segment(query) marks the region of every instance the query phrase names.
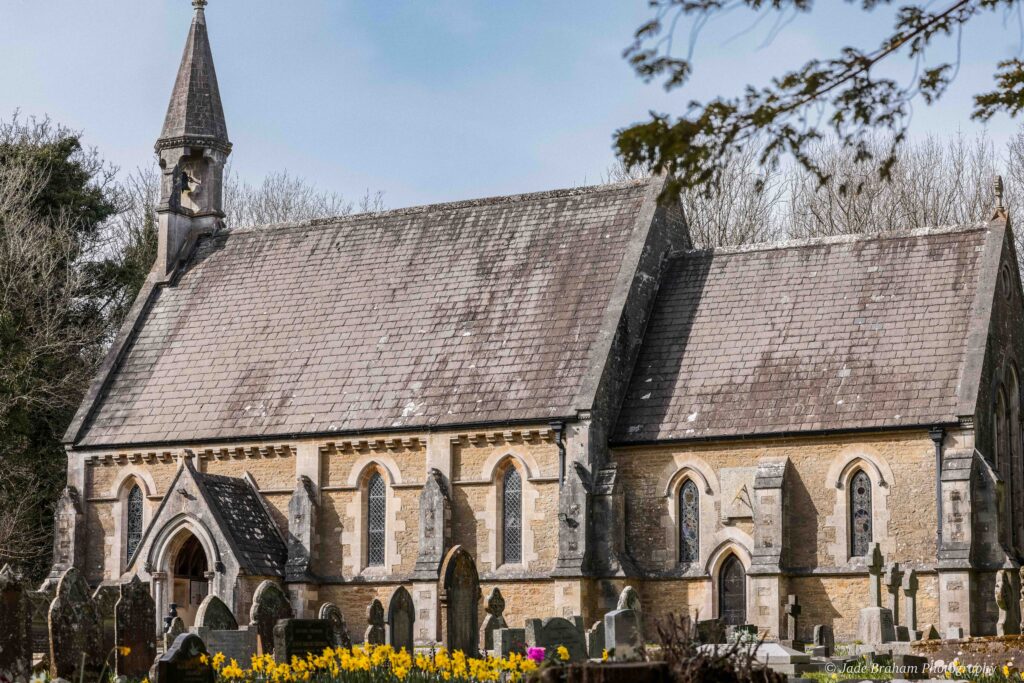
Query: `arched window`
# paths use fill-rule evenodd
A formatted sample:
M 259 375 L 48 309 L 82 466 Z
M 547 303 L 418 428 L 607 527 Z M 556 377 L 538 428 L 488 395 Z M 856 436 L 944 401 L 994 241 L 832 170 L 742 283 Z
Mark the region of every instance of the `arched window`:
M 858 470 L 851 479 L 849 488 L 850 504 L 850 522 L 851 556 L 868 556 L 872 541 L 872 485 L 868 475 L 862 470 Z
M 699 498 L 698 489 L 695 483 L 689 479 L 680 487 L 678 504 L 679 510 L 679 563 L 689 563 L 698 561 L 699 555 Z
M 509 466 L 505 472 L 502 491 L 502 507 L 503 519 L 502 544 L 503 562 L 507 564 L 513 564 L 522 562 L 522 483 L 520 474 L 515 467 Z
M 374 473 L 371 477 L 368 484 L 367 531 L 368 542 L 367 565 L 372 566 L 383 566 L 385 559 L 386 496 L 386 488 L 384 480 L 380 473 Z
M 1009 442 L 1009 436 L 1007 426 L 1007 410 L 1005 394 L 1001 385 L 997 390 L 996 395 L 994 417 L 993 444 L 993 456 L 992 463 L 997 472 L 1003 475 L 1003 468 L 1008 455 L 1007 450 Z
M 129 562 L 141 542 L 143 531 L 143 497 L 141 488 L 136 483 L 129 492 L 126 501 L 126 518 L 125 561 Z

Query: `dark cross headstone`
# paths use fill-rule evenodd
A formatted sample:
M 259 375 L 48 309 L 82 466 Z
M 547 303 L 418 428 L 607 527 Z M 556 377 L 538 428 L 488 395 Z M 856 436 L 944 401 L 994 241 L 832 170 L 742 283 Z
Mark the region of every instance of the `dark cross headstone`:
M 113 649 L 115 640 L 115 606 L 120 596 L 120 586 L 116 584 L 108 584 L 98 586 L 91 597 L 95 605 L 100 619 L 101 633 L 101 648 L 104 653 L 109 653 Z
M 400 586 L 394 593 L 389 601 L 388 616 L 388 642 L 396 652 L 404 649 L 411 654 L 414 648 L 414 633 L 415 609 L 412 597 L 409 592 L 404 586 Z
M 50 677 L 76 680 L 83 675 L 87 679 L 96 679 L 103 665 L 104 654 L 101 650 L 99 616 L 91 598 L 88 585 L 77 569 L 73 567 L 64 572 L 58 583 L 55 597 L 50 606 L 48 617 L 50 640 Z
M 215 595 L 211 594 L 206 596 L 197 611 L 194 624 L 195 628 L 204 628 L 212 630 L 238 630 L 238 624 L 233 613 L 223 601 Z
M 4 565 L 0 572 L 0 680 L 20 681 L 29 679 L 32 664 L 31 609 L 29 600 L 21 580 L 10 565 Z
M 594 623 L 592 627 L 585 632 L 585 638 L 587 651 L 589 659 L 601 659 L 605 649 L 605 630 L 604 621 L 602 620 Z
M 786 638 L 781 641 L 783 645 L 792 649 L 797 650 L 802 652 L 804 648 L 804 643 L 798 639 L 798 618 L 802 611 L 796 595 L 790 594 L 787 598 L 787 603 L 784 610 L 786 627 Z
M 581 628 L 569 620 L 559 617 L 544 619 L 526 619 L 526 642 L 529 647 L 542 647 L 553 652 L 558 646 L 564 646 L 568 651 L 570 661 L 579 661 L 587 658 L 587 652 L 585 638 Z M 605 622 L 606 644 L 609 638 L 607 616 Z
M 326 649 L 333 648 L 333 634 L 329 622 L 317 619 L 282 619 L 274 627 L 274 658 L 279 663 L 289 663 L 294 656 L 304 660 L 308 654 L 320 656 Z
M 370 604 L 367 609 L 367 621 L 368 625 L 364 637 L 365 644 L 380 645 L 384 645 L 386 639 L 384 610 L 383 605 L 380 600 L 375 598 Z
M 274 628 L 279 620 L 293 618 L 294 614 L 287 596 L 278 584 L 271 580 L 265 580 L 260 584 L 255 592 L 250 613 L 250 623 L 256 626 L 259 645 L 263 654 L 272 654 L 274 646 Z
M 621 592 L 616 606 L 616 610 L 631 610 L 636 613 L 637 625 L 642 640 L 643 634 L 643 613 L 642 606 L 639 594 L 633 586 L 626 586 Z
M 351 648 L 352 644 L 344 617 L 339 608 L 335 604 L 327 602 L 321 605 L 318 615 L 319 619 L 328 621 L 331 626 L 334 639 L 334 646 L 338 647 Z
M 131 678 L 141 678 L 145 677 L 156 655 L 155 627 L 156 621 L 156 605 L 150 593 L 148 584 L 143 584 L 137 575 L 129 583 L 120 585 L 120 597 L 115 606 L 115 619 L 116 675 Z
M 475 656 L 479 648 L 479 632 L 478 607 L 481 594 L 478 573 L 472 556 L 461 546 L 456 546 L 447 554 L 442 568 L 443 584 L 443 596 L 442 601 L 446 607 L 446 644 L 450 652 L 462 651 L 466 656 Z
M 203 640 L 196 635 L 186 633 L 178 636 L 164 655 L 158 659 L 154 667 L 155 679 L 154 683 L 215 683 L 215 672 L 210 663 L 203 661 L 204 654 L 209 661 L 209 654 Z
M 486 605 L 485 609 L 486 615 L 481 628 L 482 634 L 483 649 L 489 651 L 494 649 L 494 644 L 493 635 L 496 630 L 502 628 L 507 628 L 507 624 L 504 619 L 503 614 L 506 604 L 504 599 L 499 589 L 495 586 L 490 593 L 486 601 Z

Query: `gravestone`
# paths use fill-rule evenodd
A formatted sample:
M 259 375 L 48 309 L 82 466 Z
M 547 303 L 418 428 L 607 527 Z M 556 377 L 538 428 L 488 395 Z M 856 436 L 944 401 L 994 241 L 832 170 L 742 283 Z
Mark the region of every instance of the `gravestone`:
M 380 600 L 375 598 L 370 604 L 367 609 L 367 618 L 368 626 L 365 633 L 364 639 L 364 643 L 374 645 L 384 645 L 386 640 L 384 610 L 383 605 Z
M 585 638 L 587 651 L 589 659 L 601 659 L 605 648 L 605 630 L 604 621 L 602 620 L 594 623 L 592 627 L 585 632 Z
M 517 628 L 502 628 L 494 632 L 494 656 L 503 659 L 514 653 L 521 655 L 526 655 L 526 636 L 525 629 Z
M 798 639 L 798 619 L 802 609 L 795 594 L 790 594 L 787 598 L 787 603 L 784 608 L 786 632 L 786 637 L 779 641 L 785 646 L 801 652 L 804 648 L 804 643 Z
M 450 652 L 462 651 L 467 657 L 477 656 L 480 634 L 478 616 L 478 607 L 481 595 L 478 573 L 472 556 L 461 546 L 456 546 L 446 555 L 442 568 L 443 586 L 442 603 L 446 606 L 445 615 L 446 645 Z
M 217 631 L 230 630 L 238 630 L 238 624 L 233 613 L 221 599 L 215 595 L 211 594 L 205 597 L 197 611 L 194 623 L 195 628 Z M 207 643 L 209 647 L 213 648 Z
M 88 585 L 77 569 L 73 567 L 65 571 L 58 582 L 55 596 L 48 613 L 50 640 L 50 673 L 53 678 L 60 677 L 76 681 L 83 673 L 87 679 L 96 679 L 102 667 L 105 653 L 101 652 L 99 616 L 91 598 Z
M 910 640 L 915 640 L 919 639 L 920 635 L 917 631 L 917 615 L 916 596 L 918 588 L 918 582 L 916 570 L 911 569 L 904 573 L 902 583 L 902 587 L 904 595 L 904 620 L 908 628 Z
M 187 630 L 183 620 L 177 616 L 172 617 L 163 636 L 165 651 L 169 650 L 179 636 L 185 634 Z
M 209 653 L 203 641 L 197 635 L 185 633 L 178 636 L 164 655 L 158 659 L 153 669 L 155 676 L 154 683 L 215 683 L 215 672 L 210 663 L 203 663 L 202 659 L 204 655 L 209 659 Z
M 831 657 L 835 648 L 834 633 L 832 627 L 828 625 L 819 624 L 814 626 L 813 636 L 815 648 L 824 648 L 824 652 L 816 656 Z
M 894 641 L 896 637 L 895 632 L 895 626 L 893 622 L 892 613 L 888 608 L 880 607 L 867 607 L 860 610 L 858 626 L 858 640 L 867 645 L 879 645 Z
M 884 581 L 886 590 L 887 606 L 893 614 L 893 619 L 896 624 L 900 623 L 899 606 L 899 591 L 901 586 L 903 574 L 898 562 L 894 562 L 885 569 L 884 576 Z
M 0 572 L 0 680 L 23 681 L 29 678 L 32 661 L 31 606 L 20 578 L 10 565 L 4 565 Z
M 400 586 L 394 593 L 389 601 L 388 616 L 388 643 L 396 652 L 404 649 L 411 654 L 414 649 L 414 633 L 415 609 L 411 595 L 404 586 Z
M 281 619 L 274 627 L 274 658 L 279 663 L 289 663 L 294 656 L 304 660 L 308 654 L 319 655 L 323 654 L 324 650 L 332 647 L 334 637 L 329 622 L 317 619 L 292 619 Z
M 881 577 L 883 566 L 883 559 L 881 553 L 879 544 L 876 543 L 872 545 L 868 567 L 869 579 L 869 603 L 868 607 L 881 607 Z
M 559 617 L 554 617 L 546 619 L 527 619 L 525 628 L 526 642 L 529 647 L 542 647 L 551 652 L 560 646 L 565 646 L 569 653 L 569 661 L 579 661 L 587 658 L 587 651 L 584 635 L 581 627 L 566 619 Z M 606 637 L 608 633 L 607 620 L 606 620 Z
M 639 616 L 634 610 L 622 609 L 607 613 L 604 620 L 605 628 L 605 640 L 606 646 L 613 655 L 614 659 L 619 661 L 636 659 L 640 653 L 643 643 L 639 627 Z
M 352 644 L 347 629 L 347 625 L 343 615 L 339 608 L 334 604 L 329 602 L 321 605 L 318 615 L 319 619 L 327 621 L 330 623 L 334 640 L 334 647 L 351 648 Z
M 258 586 L 253 597 L 253 602 L 250 612 L 250 623 L 256 626 L 259 645 L 263 654 L 272 654 L 274 646 L 274 627 L 280 619 L 289 619 L 295 617 L 287 596 L 278 584 L 271 580 L 265 580 Z
M 33 654 L 39 656 L 44 664 L 44 668 L 48 669 L 49 653 L 49 633 L 48 616 L 49 606 L 54 596 L 50 593 L 45 592 L 41 591 L 32 591 L 27 594 L 30 607 L 30 624 Z
M 120 597 L 115 606 L 115 645 L 117 649 L 115 657 L 115 675 L 138 679 L 145 677 L 156 656 L 155 626 L 156 620 L 156 605 L 150 593 L 148 584 L 143 584 L 137 575 L 131 581 L 120 586 Z
M 115 641 L 115 606 L 120 597 L 120 586 L 116 584 L 99 585 L 91 596 L 100 620 L 101 648 L 105 654 L 112 651 Z
M 892 666 L 894 670 L 894 676 L 902 679 L 911 680 L 922 680 L 929 678 L 928 668 L 930 660 L 926 657 L 909 654 L 902 654 L 894 653 L 892 657 Z
M 224 654 L 226 661 L 236 660 L 242 667 L 246 667 L 258 650 L 257 635 L 256 627 L 251 626 L 233 630 L 222 630 L 196 629 L 197 633 L 205 642 L 209 651 L 215 654 L 220 653 Z
M 961 627 L 948 627 L 946 633 L 946 640 L 958 640 L 963 639 L 964 635 L 964 629 Z
M 996 572 L 995 593 L 995 600 L 998 610 L 998 618 L 996 628 L 996 635 L 1001 636 L 1015 634 L 1018 630 L 1019 621 L 1014 618 L 1013 610 L 1016 606 L 1014 598 L 1016 592 L 1013 588 L 1013 581 L 1009 569 Z
M 705 644 L 720 644 L 726 642 L 727 637 L 727 633 L 720 619 L 706 619 L 695 622 L 696 635 L 699 642 Z
M 482 636 L 483 649 L 489 651 L 494 649 L 494 644 L 493 635 L 496 630 L 503 628 L 507 628 L 507 624 L 504 619 L 503 614 L 506 603 L 499 589 L 495 586 L 490 593 L 486 601 L 485 611 L 487 616 L 485 617 L 481 628 Z
M 643 613 L 642 606 L 639 594 L 633 586 L 626 586 L 621 592 L 616 605 L 616 610 L 631 610 L 636 613 L 636 618 L 638 630 L 641 640 L 643 639 Z

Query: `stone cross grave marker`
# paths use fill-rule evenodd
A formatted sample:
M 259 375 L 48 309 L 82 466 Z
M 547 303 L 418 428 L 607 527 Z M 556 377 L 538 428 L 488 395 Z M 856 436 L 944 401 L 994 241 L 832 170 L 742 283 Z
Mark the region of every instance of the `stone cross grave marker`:
M 604 621 L 601 620 L 594 623 L 590 629 L 586 631 L 585 636 L 588 657 L 591 659 L 601 659 L 605 648 L 605 628 Z
M 881 576 L 883 564 L 883 560 L 879 544 L 875 543 L 872 546 L 868 568 L 869 576 L 870 602 L 868 607 L 881 607 Z
M 367 621 L 368 625 L 364 637 L 365 644 L 381 645 L 385 644 L 386 639 L 384 610 L 383 605 L 379 599 L 375 598 L 370 604 L 367 609 Z
M 902 586 L 904 597 L 904 612 L 903 617 L 910 632 L 911 640 L 916 640 L 917 619 L 916 596 L 918 588 L 918 580 L 916 570 L 911 569 L 904 574 L 902 581 Z
M 626 609 L 619 609 L 606 614 L 604 621 L 606 646 L 616 661 L 636 660 L 643 645 L 643 641 L 640 634 L 638 615 L 634 610 Z
M 546 619 L 527 619 L 526 624 L 526 642 L 529 647 L 542 647 L 548 650 L 554 650 L 560 646 L 564 646 L 568 650 L 570 661 L 579 661 L 587 658 L 586 644 L 582 628 L 564 618 L 558 617 L 554 617 Z
M 65 571 L 58 582 L 56 596 L 50 606 L 48 616 L 50 639 L 50 677 L 76 680 L 83 674 L 87 680 L 97 678 L 103 665 L 104 654 L 100 648 L 100 625 L 97 610 L 91 599 L 88 585 L 77 569 L 73 567 Z
M 412 597 L 408 590 L 403 586 L 399 586 L 391 597 L 388 610 L 388 643 L 397 651 L 404 649 L 411 654 L 414 649 L 414 633 L 415 609 Z
M 265 580 L 260 584 L 255 592 L 250 613 L 250 623 L 256 626 L 259 645 L 263 654 L 272 654 L 274 647 L 274 627 L 280 619 L 289 619 L 295 617 L 287 596 L 278 584 L 270 580 Z
M 0 680 L 19 681 L 28 680 L 32 664 L 31 607 L 20 577 L 10 565 L 4 565 L 0 572 Z
M 786 633 L 787 647 L 799 650 L 803 649 L 801 644 L 798 637 L 798 619 L 802 609 L 798 602 L 798 597 L 794 594 L 787 595 L 787 603 L 784 609 L 785 613 Z
M 643 614 L 642 605 L 639 594 L 633 586 L 626 586 L 621 592 L 616 605 L 616 610 L 631 610 L 635 612 L 636 616 L 638 632 L 642 642 L 643 636 Z
M 334 637 L 329 622 L 317 619 L 283 619 L 276 624 L 274 630 L 274 658 L 279 663 L 289 663 L 294 656 L 304 660 L 308 654 L 318 655 L 322 654 L 324 650 L 332 647 Z
M 150 593 L 149 585 L 142 583 L 138 576 L 134 576 L 131 581 L 120 586 L 120 597 L 115 606 L 114 616 L 115 644 L 117 650 L 115 656 L 115 667 L 116 675 L 136 679 L 144 679 L 156 656 L 156 605 Z
M 178 636 L 164 655 L 159 658 L 154 667 L 155 683 L 215 683 L 215 672 L 211 665 L 202 661 L 204 654 L 209 658 L 209 653 L 203 641 L 197 635 L 185 633 Z
M 218 631 L 225 630 L 237 630 L 239 626 L 233 613 L 223 601 L 218 596 L 211 594 L 205 597 L 197 611 L 194 624 L 195 627 Z
M 91 596 L 100 620 L 101 650 L 105 655 L 113 650 L 115 639 L 115 606 L 120 597 L 120 586 L 115 584 L 99 585 Z
M 352 644 L 343 614 L 339 608 L 333 603 L 328 602 L 321 605 L 318 614 L 319 619 L 327 621 L 331 626 L 335 647 L 351 648 Z
M 485 610 L 487 616 L 484 618 L 481 630 L 482 636 L 483 649 L 489 651 L 494 649 L 494 632 L 499 629 L 507 627 L 503 614 L 506 604 L 502 594 L 499 588 L 495 587 L 491 591 L 487 598 Z
M 886 588 L 887 606 L 893 614 L 894 623 L 900 623 L 898 598 L 902 580 L 903 573 L 898 562 L 894 562 L 885 569 L 884 576 L 884 581 Z

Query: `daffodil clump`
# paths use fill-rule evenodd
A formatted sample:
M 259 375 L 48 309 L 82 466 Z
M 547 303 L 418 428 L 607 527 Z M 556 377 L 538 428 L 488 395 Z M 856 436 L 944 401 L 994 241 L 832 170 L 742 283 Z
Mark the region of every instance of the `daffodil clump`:
M 443 648 L 427 653 L 409 653 L 404 648 L 398 651 L 389 646 L 364 645 L 347 648 L 325 649 L 321 655 L 310 654 L 303 659 L 294 656 L 289 663 L 278 663 L 270 655 L 254 656 L 246 669 L 234 659 L 228 661 L 222 653 L 201 657 L 201 662 L 214 668 L 219 683 L 323 683 L 339 681 L 346 683 L 395 683 L 399 681 L 414 683 L 477 683 L 500 682 L 517 683 L 526 675 L 538 669 L 538 662 L 526 656 L 514 654 L 502 659 L 492 657 L 470 658 L 460 651 L 450 652 Z
M 957 657 L 945 667 L 944 676 L 948 679 L 973 681 L 979 683 L 1024 683 L 1024 672 L 1017 670 L 1011 660 L 1002 665 L 983 665 L 963 664 Z

